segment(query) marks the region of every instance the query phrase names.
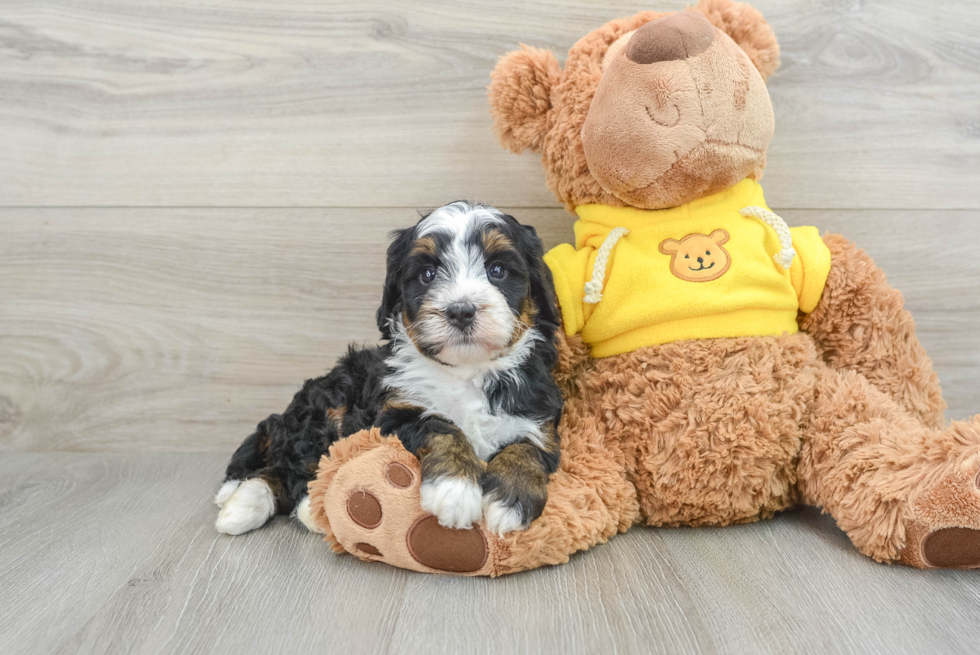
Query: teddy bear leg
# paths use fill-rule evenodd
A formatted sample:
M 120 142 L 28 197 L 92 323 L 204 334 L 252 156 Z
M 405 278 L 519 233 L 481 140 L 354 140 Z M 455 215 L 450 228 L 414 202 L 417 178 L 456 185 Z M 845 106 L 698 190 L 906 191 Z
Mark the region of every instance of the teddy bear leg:
M 831 253 L 832 265 L 822 297 L 816 308 L 801 321 L 801 329 L 813 336 L 831 369 L 857 371 L 928 426 L 938 428 L 944 424 L 943 413 L 946 407 L 932 363 L 916 336 L 913 318 L 905 308 L 901 293 L 889 285 L 884 274 L 868 254 L 840 235 L 828 234 L 823 238 Z
M 493 577 L 567 561 L 571 554 L 602 542 L 636 522 L 639 514 L 635 488 L 627 480 L 620 459 L 607 452 L 597 423 L 579 415 L 574 402 L 566 408 L 560 432 L 576 436 L 564 439 L 560 468 L 549 479 L 547 503 L 541 516 L 526 530 L 512 532 L 500 537 L 486 530 L 483 521 L 469 530 L 450 530 L 440 526 L 435 518 L 421 509 L 419 488 L 421 479 L 418 460 L 405 450 L 395 437 L 382 437 L 376 429 L 362 432 L 337 442 L 322 460 L 318 474 L 309 487 L 309 514 L 314 531 L 323 532 L 335 552 L 348 552 L 366 561 L 379 561 L 416 571 Z
M 831 514 L 861 552 L 881 562 L 901 563 L 921 568 L 980 568 L 980 417 L 939 429 L 927 427 L 917 418 L 855 371 L 821 370 L 798 467 L 800 492 L 805 503 L 820 506 Z

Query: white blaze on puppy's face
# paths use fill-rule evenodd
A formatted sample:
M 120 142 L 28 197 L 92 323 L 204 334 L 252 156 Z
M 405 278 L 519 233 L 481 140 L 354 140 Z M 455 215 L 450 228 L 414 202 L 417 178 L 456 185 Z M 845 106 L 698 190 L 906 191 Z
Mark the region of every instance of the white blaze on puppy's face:
M 493 210 L 456 203 L 437 210 L 419 224 L 417 238 L 435 236 L 440 244 L 437 252 L 439 263 L 434 279 L 429 285 L 415 321 L 411 325 L 410 334 L 422 347 L 435 352 L 440 361 L 453 365 L 479 364 L 493 358 L 511 344 L 517 320 L 504 295 L 488 278 L 486 254 L 481 246 L 480 231 L 490 225 L 503 222 L 501 216 Z M 464 329 L 452 324 L 446 313 L 454 306 L 470 306 L 474 311 L 472 321 Z

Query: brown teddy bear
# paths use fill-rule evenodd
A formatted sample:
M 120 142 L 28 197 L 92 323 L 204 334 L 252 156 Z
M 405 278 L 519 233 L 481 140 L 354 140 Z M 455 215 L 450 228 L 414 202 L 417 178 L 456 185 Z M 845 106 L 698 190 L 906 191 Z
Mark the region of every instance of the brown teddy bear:
M 566 393 L 560 470 L 552 476 L 545 513 L 527 530 L 499 538 L 482 530 L 446 531 L 420 510 L 418 464 L 395 440 L 366 431 L 336 444 L 309 489 L 313 516 L 336 550 L 414 570 L 494 576 L 559 562 L 634 525 L 724 525 L 755 521 L 802 502 L 830 512 L 860 551 L 876 560 L 925 567 L 980 567 L 980 418 L 944 426 L 941 389 L 902 300 L 870 258 L 840 235 L 819 236 L 815 228 L 789 228 L 767 208 L 759 185 L 775 121 L 765 82 L 778 66 L 779 44 L 758 10 L 729 0 L 705 0 L 681 13 L 646 12 L 608 23 L 575 43 L 562 70 L 552 52 L 525 47 L 502 58 L 492 76 L 490 103 L 499 140 L 512 151 L 540 150 L 550 190 L 576 216 L 576 244 L 556 247 L 546 258 L 555 280 L 565 330 L 556 376 Z

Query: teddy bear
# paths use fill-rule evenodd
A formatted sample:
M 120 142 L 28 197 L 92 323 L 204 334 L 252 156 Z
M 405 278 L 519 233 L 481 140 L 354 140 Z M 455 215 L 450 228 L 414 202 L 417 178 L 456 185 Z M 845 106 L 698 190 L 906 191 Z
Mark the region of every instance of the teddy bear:
M 563 69 L 552 52 L 525 46 L 504 56 L 492 74 L 489 97 L 496 133 L 506 149 L 540 152 L 549 188 L 575 219 L 575 244 L 560 244 L 545 257 L 555 282 L 563 326 L 555 375 L 565 394 L 559 470 L 551 477 L 545 511 L 528 529 L 499 536 L 482 529 L 448 530 L 419 508 L 419 463 L 392 438 L 367 430 L 335 444 L 310 485 L 312 518 L 336 551 L 419 571 L 496 576 L 561 562 L 634 526 L 720 526 L 758 521 L 801 503 L 829 512 L 859 551 L 877 561 L 926 568 L 980 567 L 980 418 L 945 425 L 940 384 L 901 298 L 869 256 L 841 235 L 820 235 L 816 227 L 790 227 L 767 207 L 760 183 L 775 122 L 766 82 L 779 65 L 779 47 L 772 30 L 757 9 L 731 0 L 702 0 L 681 13 L 646 12 L 606 23 L 572 46 Z

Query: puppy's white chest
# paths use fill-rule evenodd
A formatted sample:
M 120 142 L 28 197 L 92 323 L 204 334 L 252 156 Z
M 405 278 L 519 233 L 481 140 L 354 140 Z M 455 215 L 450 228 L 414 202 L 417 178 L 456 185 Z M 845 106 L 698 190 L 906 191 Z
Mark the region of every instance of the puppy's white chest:
M 492 414 L 480 380 L 467 380 L 453 379 L 427 389 L 417 389 L 413 395 L 422 396 L 415 399 L 430 413 L 444 416 L 452 421 L 467 437 L 478 457 L 485 460 L 506 444 L 521 439 L 528 426 L 520 425 L 521 419 L 504 414 Z
M 465 435 L 479 458 L 485 460 L 507 444 L 527 438 L 539 445 L 543 440 L 541 430 L 533 420 L 507 414 L 501 411 L 492 412 L 484 387 L 483 375 L 463 376 L 453 374 L 413 358 L 410 365 L 397 367 L 387 381 L 390 386 L 396 388 L 400 397 L 426 409 L 426 413 L 443 416 L 453 422 Z

